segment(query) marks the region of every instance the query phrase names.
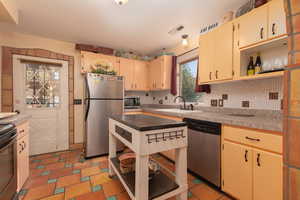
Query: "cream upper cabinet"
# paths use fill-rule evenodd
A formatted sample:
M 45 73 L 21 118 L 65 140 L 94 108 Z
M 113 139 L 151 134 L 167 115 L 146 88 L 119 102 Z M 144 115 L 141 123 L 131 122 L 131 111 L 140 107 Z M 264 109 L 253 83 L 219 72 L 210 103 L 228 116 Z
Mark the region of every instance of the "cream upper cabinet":
M 245 15 L 240 17 L 238 26 L 239 32 L 239 47 L 242 48 L 267 39 L 268 33 L 268 5 L 264 5 L 261 7 L 253 10 L 249 13 Z
M 253 167 L 253 200 L 264 200 L 268 199 L 277 200 L 282 200 L 283 195 L 282 190 L 283 185 L 282 181 L 283 173 L 282 156 L 275 154 L 258 150 L 254 150 L 253 154 L 254 158 Z
M 124 77 L 124 82 L 125 82 L 124 86 L 125 90 L 134 90 L 134 60 L 125 58 L 120 58 L 120 75 Z
M 203 84 L 214 81 L 220 81 L 225 80 L 232 79 L 233 61 L 233 23 L 227 23 L 216 29 L 204 35 L 200 36 L 199 43 L 199 76 L 198 83 Z
M 252 170 L 253 154 L 252 150 L 248 148 L 241 145 L 229 142 L 223 142 L 222 160 L 223 164 L 222 165 L 222 189 L 229 194 L 239 199 L 244 200 L 252 200 Z
M 173 56 L 161 56 L 155 59 L 150 62 L 149 71 L 150 78 L 149 79 L 149 84 L 150 90 L 163 90 L 170 89 L 171 81 L 172 58 L 172 57 Z
M 135 90 L 144 91 L 149 90 L 148 80 L 149 74 L 149 69 L 148 62 L 136 60 L 134 60 L 134 88 Z
M 215 80 L 225 80 L 232 79 L 233 61 L 233 25 L 232 23 L 228 23 L 215 30 L 215 54 L 213 58 L 214 62 L 215 60 L 214 67 L 214 72 Z M 223 38 L 225 37 L 226 39 Z
M 215 32 L 211 32 L 200 36 L 199 41 L 199 71 L 198 82 L 201 83 L 206 83 L 211 81 L 214 80 L 213 71 L 214 73 L 214 66 L 215 42 Z
M 113 70 L 119 75 L 120 66 L 119 65 L 119 60 L 118 58 L 114 56 L 101 54 L 89 52 L 82 51 L 81 54 L 81 65 L 86 69 L 87 69 L 91 66 L 96 66 L 94 65 L 101 63 L 99 64 L 110 66 L 109 70 Z
M 286 25 L 286 15 L 284 9 L 284 1 L 282 0 L 272 0 L 269 4 L 269 20 L 268 37 L 271 38 L 281 36 L 285 34 L 287 34 Z

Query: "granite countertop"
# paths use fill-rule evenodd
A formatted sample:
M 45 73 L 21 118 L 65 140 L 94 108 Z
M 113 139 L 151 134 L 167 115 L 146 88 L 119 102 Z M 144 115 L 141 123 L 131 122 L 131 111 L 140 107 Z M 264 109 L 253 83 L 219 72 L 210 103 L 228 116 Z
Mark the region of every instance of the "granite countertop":
M 2 119 L 0 120 L 0 124 L 4 124 L 11 123 L 17 126 L 20 124 L 21 124 L 30 119 L 32 117 L 29 115 L 23 114 L 19 114 L 8 118 Z
M 221 123 L 222 124 L 240 126 L 249 128 L 253 128 L 272 131 L 281 132 L 283 131 L 282 118 L 277 116 L 275 117 L 271 115 L 270 116 L 262 115 L 254 115 L 249 117 L 239 116 L 233 116 L 228 113 L 216 112 L 211 112 L 198 110 L 192 111 L 184 111 L 177 109 L 168 109 L 148 108 L 143 108 L 143 111 L 153 113 L 165 115 L 174 116 L 182 118 L 188 118 L 201 120 Z M 242 114 L 246 114 L 245 112 Z
M 160 129 L 171 128 L 186 126 L 186 122 L 180 122 L 172 120 L 156 117 L 144 115 L 125 115 L 111 116 L 111 118 L 130 127 L 139 131 L 147 131 Z

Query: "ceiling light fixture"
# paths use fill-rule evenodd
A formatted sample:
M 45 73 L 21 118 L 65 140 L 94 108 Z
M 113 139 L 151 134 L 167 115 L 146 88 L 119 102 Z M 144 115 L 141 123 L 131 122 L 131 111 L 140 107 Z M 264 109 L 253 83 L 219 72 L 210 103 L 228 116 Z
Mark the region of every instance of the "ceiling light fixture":
M 184 46 L 188 46 L 188 35 L 186 34 L 184 35 L 182 35 L 182 45 Z
M 127 0 L 115 0 L 115 2 L 119 5 L 123 5 L 127 3 L 129 1 Z

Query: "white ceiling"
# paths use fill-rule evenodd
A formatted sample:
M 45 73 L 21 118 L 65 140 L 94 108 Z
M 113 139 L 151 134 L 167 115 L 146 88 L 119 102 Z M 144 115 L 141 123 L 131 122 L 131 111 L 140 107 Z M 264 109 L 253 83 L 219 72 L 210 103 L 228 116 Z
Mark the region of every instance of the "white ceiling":
M 19 25 L 0 24 L 0 29 L 3 27 L 18 31 L 71 42 L 91 44 L 120 49 L 135 50 L 141 53 L 150 53 L 163 48 L 171 47 L 180 42 L 182 34 L 188 34 L 191 36 L 195 36 L 199 34 L 201 28 L 220 20 L 223 15 L 228 11 L 236 9 L 248 0 L 129 0 L 128 4 L 121 6 L 117 5 L 113 0 L 18 0 L 20 12 L 20 21 Z M 178 34 L 171 36 L 167 32 L 179 25 L 184 25 L 185 29 Z

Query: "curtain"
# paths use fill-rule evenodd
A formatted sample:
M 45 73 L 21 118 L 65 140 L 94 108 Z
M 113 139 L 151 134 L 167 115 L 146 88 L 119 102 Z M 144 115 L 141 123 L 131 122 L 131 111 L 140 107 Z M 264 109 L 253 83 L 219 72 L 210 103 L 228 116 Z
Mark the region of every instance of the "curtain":
M 172 64 L 171 79 L 171 94 L 175 96 L 176 94 L 177 96 L 177 56 L 173 56 L 172 59 Z

